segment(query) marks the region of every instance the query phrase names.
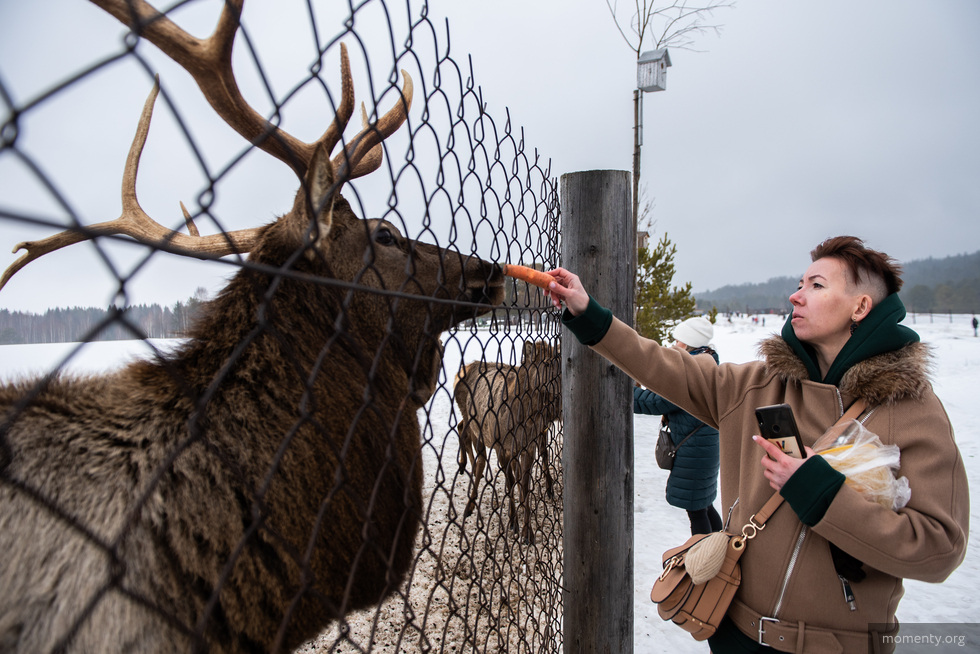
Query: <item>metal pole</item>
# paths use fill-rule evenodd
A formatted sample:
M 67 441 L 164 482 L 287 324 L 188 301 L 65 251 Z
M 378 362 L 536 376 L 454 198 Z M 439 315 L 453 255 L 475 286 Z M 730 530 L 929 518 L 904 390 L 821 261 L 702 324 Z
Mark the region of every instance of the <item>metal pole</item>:
M 632 382 L 624 373 L 571 337 L 562 343 L 564 524 L 563 639 L 565 653 L 630 654 L 633 650 L 633 441 Z M 635 232 L 631 230 L 630 175 L 627 171 L 591 171 L 566 174 L 561 177 L 562 237 L 562 265 L 579 275 L 588 291 L 618 316 L 633 316 L 633 275 L 630 252 L 635 250 Z
M 631 277 L 633 285 L 632 295 L 634 307 L 636 302 L 636 284 L 639 240 L 638 235 L 639 199 L 639 186 L 641 159 L 642 135 L 643 95 L 640 89 L 635 89 L 634 94 L 634 142 L 632 188 L 632 224 L 633 244 L 630 250 L 629 259 L 632 273 Z M 636 328 L 636 316 L 635 311 L 630 314 L 630 325 Z
M 642 93 L 639 89 L 635 89 L 633 93 L 634 101 L 634 138 L 632 199 L 633 198 L 632 206 L 633 228 L 634 235 L 638 232 L 639 200 L 639 186 L 641 159 L 642 133 Z

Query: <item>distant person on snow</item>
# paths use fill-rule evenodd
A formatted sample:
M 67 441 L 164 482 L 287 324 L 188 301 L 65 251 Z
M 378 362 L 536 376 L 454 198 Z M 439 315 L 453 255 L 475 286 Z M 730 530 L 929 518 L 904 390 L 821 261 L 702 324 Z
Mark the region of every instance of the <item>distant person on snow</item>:
M 974 331 L 974 336 L 977 337 L 978 325 L 978 320 L 976 316 L 974 316 L 972 320 L 972 324 Z
M 673 443 L 680 444 L 666 484 L 666 499 L 669 504 L 687 511 L 692 534 L 705 534 L 722 530 L 722 519 L 713 504 L 716 497 L 719 466 L 719 437 L 717 429 L 707 425 L 658 395 L 646 389 L 637 386 L 634 390 L 634 414 L 663 415 L 669 424 Z M 717 364 L 718 356 L 710 343 L 713 336 L 713 324 L 705 317 L 692 317 L 678 324 L 671 332 L 676 349 L 695 355 L 708 354 Z

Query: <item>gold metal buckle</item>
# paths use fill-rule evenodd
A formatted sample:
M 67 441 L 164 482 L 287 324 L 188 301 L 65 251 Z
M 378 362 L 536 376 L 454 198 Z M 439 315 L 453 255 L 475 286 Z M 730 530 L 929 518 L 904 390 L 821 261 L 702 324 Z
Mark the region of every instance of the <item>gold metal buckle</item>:
M 747 540 L 754 538 L 758 532 L 763 530 L 765 528 L 765 524 L 757 524 L 755 521 L 755 515 L 753 514 L 746 525 L 743 526 L 742 533 L 742 539 Z
M 666 577 L 671 571 L 674 568 L 679 566 L 683 561 L 683 557 L 680 553 L 670 558 L 666 563 L 663 571 L 659 578 L 661 582 L 664 581 Z

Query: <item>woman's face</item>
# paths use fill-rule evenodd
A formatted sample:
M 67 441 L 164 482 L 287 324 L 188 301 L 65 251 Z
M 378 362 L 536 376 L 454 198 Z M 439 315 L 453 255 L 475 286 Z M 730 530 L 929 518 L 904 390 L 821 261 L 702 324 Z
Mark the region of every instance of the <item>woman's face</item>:
M 845 265 L 840 260 L 833 258 L 822 258 L 812 263 L 801 280 L 799 290 L 788 298 L 793 305 L 792 324 L 796 335 L 801 341 L 817 346 L 842 347 L 850 335 L 850 326 L 859 303 L 860 295 L 852 295 L 848 288 Z

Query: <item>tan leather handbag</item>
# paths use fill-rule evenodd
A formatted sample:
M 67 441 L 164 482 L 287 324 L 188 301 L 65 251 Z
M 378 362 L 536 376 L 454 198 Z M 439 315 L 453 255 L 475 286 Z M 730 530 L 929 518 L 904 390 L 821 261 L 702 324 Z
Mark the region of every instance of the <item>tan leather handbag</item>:
M 754 538 L 764 527 L 766 522 L 785 499 L 777 492 L 766 503 L 742 528 L 738 535 L 726 531 L 694 535 L 681 546 L 667 550 L 663 555 L 663 571 L 651 589 L 651 600 L 658 605 L 658 613 L 662 619 L 671 621 L 692 634 L 695 640 L 702 641 L 713 635 L 724 617 L 741 581 L 741 570 L 739 562 L 748 541 Z M 857 418 L 865 408 L 865 401 L 857 400 L 835 425 Z
M 741 582 L 740 558 L 748 541 L 755 537 L 764 526 L 766 521 L 783 502 L 783 497 L 776 492 L 759 513 L 754 515 L 738 535 L 724 531 L 693 536 L 681 546 L 666 551 L 663 556 L 663 571 L 651 590 L 651 600 L 658 605 L 658 613 L 663 620 L 670 620 L 692 634 L 695 640 L 704 640 L 713 635 L 723 618 Z M 701 581 L 700 576 L 708 576 L 707 581 Z

